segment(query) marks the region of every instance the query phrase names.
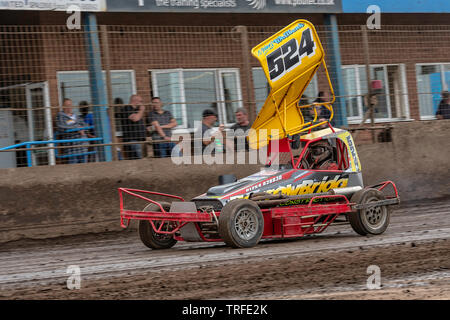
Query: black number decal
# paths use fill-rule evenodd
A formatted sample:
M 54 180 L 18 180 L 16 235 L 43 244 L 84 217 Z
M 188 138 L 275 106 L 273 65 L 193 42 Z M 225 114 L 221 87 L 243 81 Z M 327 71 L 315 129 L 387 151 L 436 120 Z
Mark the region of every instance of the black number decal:
M 314 51 L 314 42 L 312 39 L 311 29 L 307 28 L 304 32 L 303 30 L 299 51 L 299 56 L 301 57 L 304 55 L 311 55 Z
M 285 70 L 288 70 L 293 66 L 298 63 L 300 59 L 297 53 L 297 42 L 295 38 L 294 38 L 281 47 L 284 56 L 284 60 Z
M 276 78 L 281 75 L 284 71 L 283 57 L 282 56 L 281 48 L 279 48 L 267 56 L 267 59 L 269 74 L 271 80 Z
M 279 48 L 271 53 L 267 57 L 267 61 L 269 73 L 270 80 L 274 81 L 273 80 L 281 76 L 284 72 L 289 70 L 299 63 L 301 58 L 306 55 L 310 55 L 314 53 L 315 44 L 313 40 L 312 35 L 311 29 L 307 28 L 309 29 L 304 30 L 301 38 L 299 48 L 298 47 L 298 41 L 294 38 L 289 41 Z

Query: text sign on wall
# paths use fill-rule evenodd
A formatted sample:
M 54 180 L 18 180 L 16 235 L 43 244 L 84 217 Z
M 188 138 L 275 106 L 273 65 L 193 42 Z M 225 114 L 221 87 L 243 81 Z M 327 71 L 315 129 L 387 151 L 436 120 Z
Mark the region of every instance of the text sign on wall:
M 342 0 L 0 0 L 0 10 L 30 10 L 53 11 L 66 11 L 70 6 L 75 5 L 82 11 L 99 12 L 99 11 L 118 12 L 204 12 L 211 13 L 215 12 L 256 13 L 338 13 L 342 12 Z
M 74 5 L 78 7 L 80 11 L 91 12 L 97 12 L 106 10 L 106 5 L 105 0 L 0 0 L 0 10 L 30 10 L 53 11 L 66 11 L 69 7 Z
M 107 0 L 107 11 L 112 12 L 215 12 L 256 13 L 338 13 L 342 12 L 342 0 Z

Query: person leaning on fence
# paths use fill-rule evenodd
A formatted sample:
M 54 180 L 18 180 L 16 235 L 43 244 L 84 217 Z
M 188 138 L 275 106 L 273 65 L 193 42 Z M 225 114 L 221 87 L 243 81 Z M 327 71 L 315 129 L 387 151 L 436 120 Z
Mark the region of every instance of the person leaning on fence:
M 144 119 L 145 119 L 145 107 L 141 96 L 137 95 L 132 95 L 130 98 L 129 105 L 124 106 L 121 110 L 119 117 L 121 119 L 122 135 L 122 139 L 124 143 L 134 143 L 132 144 L 124 144 L 124 154 L 127 159 L 141 159 L 143 156 L 143 144 L 139 142 L 146 141 L 146 127 Z
M 450 94 L 448 91 L 444 91 L 442 94 L 442 99 L 438 107 L 436 114 L 436 118 L 439 120 L 446 119 L 450 119 Z
M 58 112 L 56 119 L 57 130 L 59 134 L 58 136 L 60 140 L 81 139 L 87 138 L 85 130 L 80 130 L 78 129 L 88 126 L 82 119 L 73 113 L 72 99 L 65 98 L 63 102 L 62 111 Z M 61 146 L 76 145 L 79 147 L 69 148 L 64 148 L 62 152 L 64 155 L 68 156 L 68 164 L 81 163 L 86 163 L 87 159 L 86 152 L 88 151 L 86 147 L 82 147 L 83 142 L 70 142 L 68 143 L 58 144 Z
M 153 148 L 154 156 L 163 158 L 171 156 L 171 152 L 175 145 L 171 140 L 172 134 L 172 129 L 177 126 L 177 121 L 172 115 L 170 111 L 164 110 L 163 111 L 161 99 L 158 97 L 152 97 L 152 105 L 153 109 L 149 115 L 149 119 L 148 123 L 152 124 L 148 128 L 149 132 L 153 126 L 152 137 L 152 141 L 166 141 L 164 142 L 154 143 Z

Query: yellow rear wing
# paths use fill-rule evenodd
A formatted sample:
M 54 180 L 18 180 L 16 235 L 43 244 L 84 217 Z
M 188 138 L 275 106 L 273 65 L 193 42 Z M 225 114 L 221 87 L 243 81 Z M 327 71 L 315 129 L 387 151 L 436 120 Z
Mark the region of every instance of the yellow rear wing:
M 333 114 L 331 104 L 335 99 L 333 90 L 324 59 L 324 51 L 314 27 L 311 23 L 305 20 L 297 20 L 281 30 L 252 49 L 252 53 L 259 61 L 264 71 L 266 77 L 271 87 L 271 91 L 266 100 L 253 125 L 248 137 L 250 148 L 257 149 L 263 147 L 271 140 L 281 139 L 310 129 L 331 121 Z M 332 100 L 324 103 L 315 103 L 303 106 L 297 104 L 321 64 L 324 65 L 332 96 Z M 317 122 L 318 115 L 315 107 L 315 118 L 305 124 L 301 108 L 324 105 L 331 113 L 331 117 L 327 121 Z

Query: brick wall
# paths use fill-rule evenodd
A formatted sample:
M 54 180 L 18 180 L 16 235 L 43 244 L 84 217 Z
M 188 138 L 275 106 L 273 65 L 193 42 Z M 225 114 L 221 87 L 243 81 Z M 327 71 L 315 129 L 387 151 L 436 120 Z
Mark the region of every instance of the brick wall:
M 97 23 L 108 25 L 111 66 L 111 70 L 130 69 L 135 70 L 137 90 L 144 98 L 145 102 L 149 102 L 151 91 L 148 69 L 191 68 L 241 68 L 241 77 L 243 100 L 247 101 L 245 77 L 242 73 L 243 59 L 239 34 L 232 28 L 237 25 L 253 26 L 248 28 L 250 48 L 292 21 L 299 18 L 307 18 L 316 25 L 325 49 L 330 34 L 323 24 L 323 14 L 310 14 L 306 17 L 292 14 L 150 14 L 125 14 L 99 13 Z M 43 12 L 0 12 L 3 24 L 34 24 L 39 23 L 42 27 L 31 27 L 41 33 L 25 32 L 6 35 L 2 33 L 0 51 L 3 58 L 0 67 L 1 80 L 8 85 L 28 79 L 33 82 L 48 80 L 50 85 L 51 105 L 59 105 L 56 72 L 61 71 L 86 70 L 86 62 L 83 32 L 73 31 L 67 32 L 64 25 L 68 15 L 62 12 L 53 13 Z M 448 15 L 442 14 L 384 14 L 382 18 L 382 31 L 369 31 L 370 53 L 370 64 L 405 64 L 411 118 L 419 119 L 415 64 L 427 62 L 450 62 L 450 33 Z M 340 26 L 341 58 L 344 65 L 365 63 L 362 47 L 362 39 L 358 24 L 364 24 L 367 15 L 343 14 L 337 16 Z M 319 88 L 326 87 L 327 83 L 323 74 L 319 74 Z M 442 24 L 442 26 L 417 26 L 418 21 L 425 24 Z M 250 59 L 253 68 L 259 66 L 255 58 Z M 200 27 L 184 27 L 195 25 Z M 352 26 L 345 26 L 351 22 Z

